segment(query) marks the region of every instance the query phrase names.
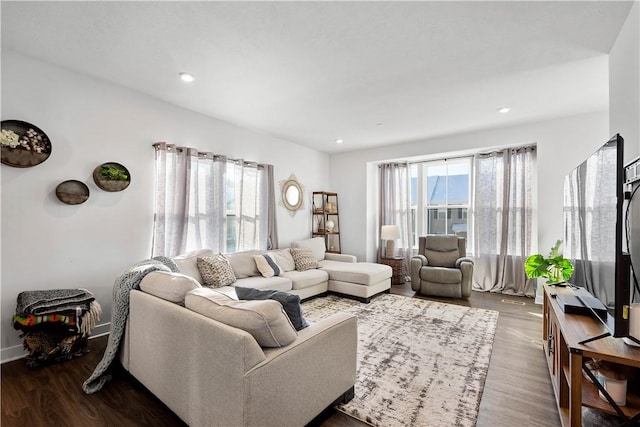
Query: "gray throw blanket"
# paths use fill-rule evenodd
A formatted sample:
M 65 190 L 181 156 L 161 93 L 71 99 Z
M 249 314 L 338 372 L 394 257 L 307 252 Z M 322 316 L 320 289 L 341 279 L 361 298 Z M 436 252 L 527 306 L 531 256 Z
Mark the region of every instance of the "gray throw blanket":
M 54 289 L 52 290 L 45 290 L 25 291 L 18 293 L 17 300 L 16 313 L 21 315 L 30 314 L 35 315 L 56 314 L 68 312 L 76 313 L 79 308 L 83 314 L 89 310 L 91 302 L 95 299 L 89 291 L 82 289 Z
M 86 394 L 91 394 L 101 390 L 105 383 L 111 379 L 111 375 L 105 374 L 115 358 L 119 348 L 129 313 L 129 294 L 131 289 L 138 289 L 141 280 L 149 273 L 155 271 L 180 272 L 174 261 L 169 258 L 163 257 L 155 257 L 153 259 L 142 261 L 124 272 L 115 280 L 113 291 L 113 298 L 112 315 L 108 343 L 102 358 L 91 375 L 83 384 L 83 389 Z

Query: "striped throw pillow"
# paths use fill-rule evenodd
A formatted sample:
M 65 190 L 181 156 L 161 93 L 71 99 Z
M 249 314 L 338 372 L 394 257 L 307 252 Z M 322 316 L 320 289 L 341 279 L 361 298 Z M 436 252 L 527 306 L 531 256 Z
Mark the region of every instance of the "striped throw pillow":
M 272 256 L 268 254 L 263 254 L 261 255 L 254 255 L 254 259 L 257 267 L 263 277 L 267 278 L 275 276 L 280 276 L 283 272 L 282 268 L 278 265 Z

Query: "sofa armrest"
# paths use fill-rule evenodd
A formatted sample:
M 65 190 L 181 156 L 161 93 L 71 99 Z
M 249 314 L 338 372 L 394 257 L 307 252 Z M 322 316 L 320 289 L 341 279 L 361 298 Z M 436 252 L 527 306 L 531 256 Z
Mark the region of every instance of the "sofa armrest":
M 357 257 L 353 255 L 346 254 L 326 253 L 325 254 L 325 260 L 337 261 L 354 263 L 357 262 Z
M 245 389 L 249 394 L 246 398 L 251 404 L 246 409 L 245 425 L 305 425 L 355 384 L 357 353 L 357 317 L 346 313 L 337 313 L 300 331 L 295 343 L 282 348 L 265 349 L 266 359 L 248 372 L 245 377 Z M 287 414 L 284 420 L 282 414 Z

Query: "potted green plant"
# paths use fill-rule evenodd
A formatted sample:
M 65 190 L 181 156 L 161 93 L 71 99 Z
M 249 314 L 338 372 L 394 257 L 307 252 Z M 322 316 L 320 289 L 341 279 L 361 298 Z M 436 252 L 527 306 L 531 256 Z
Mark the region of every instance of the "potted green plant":
M 528 278 L 534 278 L 542 277 L 547 278 L 547 284 L 558 285 L 565 283 L 571 276 L 574 270 L 573 266 L 569 260 L 563 257 L 560 251 L 562 240 L 558 240 L 551 250 L 549 257 L 546 258 L 540 254 L 530 255 L 525 262 L 525 272 Z

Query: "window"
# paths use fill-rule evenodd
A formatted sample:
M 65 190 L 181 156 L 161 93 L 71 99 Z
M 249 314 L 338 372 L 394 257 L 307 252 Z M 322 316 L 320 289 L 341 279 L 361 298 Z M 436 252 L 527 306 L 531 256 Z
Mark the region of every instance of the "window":
M 413 240 L 414 249 L 418 246 L 418 236 L 429 234 L 455 234 L 462 237 L 468 238 L 468 215 L 470 207 L 471 194 L 472 158 L 453 159 L 424 162 L 411 165 L 411 193 Z
M 275 232 L 275 205 L 273 187 L 273 167 L 240 160 L 229 159 L 225 157 L 164 143 L 156 143 L 156 193 L 152 256 L 173 256 L 196 249 L 208 248 L 216 252 L 233 252 L 255 249 L 266 249 L 277 246 L 277 236 Z

